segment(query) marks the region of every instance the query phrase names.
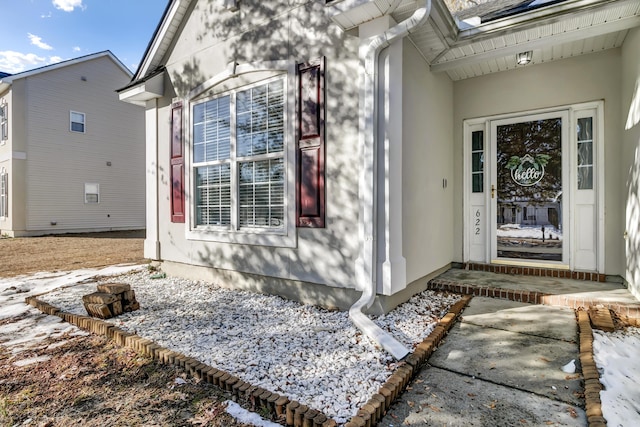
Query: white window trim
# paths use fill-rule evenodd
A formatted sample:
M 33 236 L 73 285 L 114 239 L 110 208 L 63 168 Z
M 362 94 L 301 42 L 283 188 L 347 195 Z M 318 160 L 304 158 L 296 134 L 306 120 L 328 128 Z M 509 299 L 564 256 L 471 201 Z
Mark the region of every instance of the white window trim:
M 86 133 L 86 113 L 70 110 L 69 117 L 69 131 L 75 133 Z M 82 126 L 83 124 L 83 130 L 81 131 L 73 130 L 73 123 L 81 123 L 79 122 L 74 122 L 72 118 L 73 114 L 77 114 L 82 115 L 83 119 Z
M 265 246 L 286 247 L 297 247 L 297 236 L 295 224 L 295 185 L 296 85 L 296 63 L 292 61 L 274 61 L 254 64 L 231 64 L 227 69 L 193 89 L 186 98 L 183 122 L 185 151 L 185 213 L 188 223 L 185 229 L 185 238 L 192 240 Z M 235 91 L 267 80 L 278 75 L 283 76 L 285 85 L 284 134 L 285 148 L 283 154 L 285 169 L 284 227 L 278 230 L 222 227 L 211 226 L 205 227 L 195 225 L 195 195 L 192 191 L 195 187 L 195 177 L 193 173 L 192 132 L 191 116 L 193 105 L 206 100 L 203 94 L 218 89 L 217 93 L 208 95 L 217 97 L 231 90 Z M 236 201 L 237 189 L 232 187 L 232 216 L 237 214 Z
M 8 218 L 8 204 L 9 200 L 8 199 L 9 195 L 8 178 L 8 174 L 7 170 L 3 167 L 0 171 L 0 218 L 4 219 Z
M 0 103 L 0 111 L 5 111 L 0 118 L 0 145 L 4 145 L 8 139 L 9 132 L 8 111 L 8 103 L 3 99 Z
M 84 203 L 87 204 L 100 204 L 101 200 L 100 193 L 100 184 L 98 183 L 84 183 Z M 87 201 L 87 195 L 89 194 L 96 194 L 97 196 L 97 202 Z M 97 192 L 97 193 L 93 192 L 89 192 L 88 189 L 89 186 L 96 186 Z

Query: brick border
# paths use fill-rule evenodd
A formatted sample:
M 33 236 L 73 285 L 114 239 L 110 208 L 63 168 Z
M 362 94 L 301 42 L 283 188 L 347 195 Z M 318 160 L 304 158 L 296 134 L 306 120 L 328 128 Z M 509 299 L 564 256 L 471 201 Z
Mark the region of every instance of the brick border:
M 381 420 L 396 399 L 406 388 L 408 384 L 424 365 L 454 324 L 471 299 L 472 295 L 463 295 L 461 300 L 452 305 L 447 313 L 438 323 L 428 337 L 418 344 L 414 351 L 405 358 L 403 364 L 398 368 L 394 372 L 367 403 L 343 427 L 373 427 Z
M 506 274 L 535 276 L 544 277 L 549 277 L 564 278 L 591 281 L 604 282 L 606 279 L 606 275 L 595 272 L 581 271 L 575 271 L 562 269 L 542 268 L 492 264 L 472 263 L 463 263 L 462 268 L 467 270 L 476 271 L 481 271 Z
M 587 311 L 583 310 L 577 310 L 577 319 L 579 330 L 579 342 L 580 360 L 585 386 L 585 399 L 586 413 L 589 427 L 603 427 L 607 425 L 606 421 L 603 416 L 600 395 L 602 388 L 600 381 L 600 376 L 596 366 L 593 354 L 593 334 L 589 315 Z
M 67 313 L 33 296 L 25 298 L 26 303 L 49 315 L 54 315 L 80 328 L 111 339 L 120 346 L 129 348 L 162 364 L 180 367 L 190 376 L 213 385 L 230 394 L 233 401 L 246 402 L 250 410 L 257 412 L 267 412 L 271 418 L 290 427 L 337 427 L 336 421 L 322 413 L 296 401 L 245 382 L 230 373 L 205 365 L 196 359 L 162 347 L 149 340 L 123 330 L 108 322 L 88 316 Z M 369 401 L 363 405 L 344 427 L 373 427 L 380 421 L 397 397 L 403 392 L 410 381 L 427 361 L 451 328 L 471 299 L 472 295 L 463 295 L 459 301 L 452 305 L 447 313 L 438 323 L 430 335 L 419 344 L 412 353 L 405 357 L 399 366 Z
M 336 427 L 337 423 L 320 412 L 309 408 L 296 401 L 245 382 L 230 373 L 205 365 L 196 359 L 162 347 L 149 340 L 123 330 L 108 322 L 92 317 L 63 312 L 57 308 L 32 296 L 26 298 L 25 302 L 46 314 L 58 316 L 65 321 L 78 327 L 96 334 L 105 336 L 121 346 L 129 348 L 154 360 L 164 365 L 172 365 L 183 369 L 188 375 L 213 385 L 230 394 L 232 400 L 245 402 L 253 412 L 266 412 L 274 419 L 280 421 L 285 420 L 287 426 L 300 427 Z
M 602 305 L 622 316 L 629 318 L 640 319 L 640 304 L 630 304 L 619 302 L 613 302 L 603 301 L 596 298 L 587 298 L 583 296 L 561 295 L 541 292 L 522 290 L 518 290 L 488 286 L 474 284 L 445 279 L 435 278 L 428 282 L 427 289 L 431 290 L 444 291 L 461 294 L 502 299 L 525 303 L 565 307 L 571 308 L 575 310 L 582 308 L 587 308 L 593 305 Z

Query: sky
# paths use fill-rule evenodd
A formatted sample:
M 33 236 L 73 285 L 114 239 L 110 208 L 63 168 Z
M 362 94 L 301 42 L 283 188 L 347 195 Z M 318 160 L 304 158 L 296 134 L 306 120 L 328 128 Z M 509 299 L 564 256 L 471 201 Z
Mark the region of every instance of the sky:
M 0 72 L 13 74 L 98 52 L 109 50 L 127 67 L 135 73 L 140 62 L 166 7 L 168 0 L 0 0 L 0 14 L 2 21 L 0 28 Z

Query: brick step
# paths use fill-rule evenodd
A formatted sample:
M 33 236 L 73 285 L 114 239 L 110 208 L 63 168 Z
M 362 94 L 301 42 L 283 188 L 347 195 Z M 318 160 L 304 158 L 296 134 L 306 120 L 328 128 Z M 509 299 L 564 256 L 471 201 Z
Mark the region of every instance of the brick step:
M 597 305 L 595 306 L 590 306 L 588 310 L 590 320 L 593 328 L 601 330 L 607 332 L 612 332 L 616 329 L 609 309 L 601 305 Z

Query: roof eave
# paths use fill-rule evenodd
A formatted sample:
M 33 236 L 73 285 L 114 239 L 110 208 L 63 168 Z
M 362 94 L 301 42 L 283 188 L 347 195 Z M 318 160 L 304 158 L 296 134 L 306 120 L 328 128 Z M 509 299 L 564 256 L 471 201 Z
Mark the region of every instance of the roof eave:
M 160 98 L 164 96 L 164 73 L 162 72 L 156 74 L 149 78 L 129 86 L 118 91 L 119 97 L 121 101 L 144 107 L 149 100 Z

